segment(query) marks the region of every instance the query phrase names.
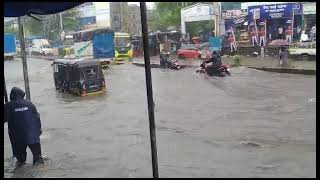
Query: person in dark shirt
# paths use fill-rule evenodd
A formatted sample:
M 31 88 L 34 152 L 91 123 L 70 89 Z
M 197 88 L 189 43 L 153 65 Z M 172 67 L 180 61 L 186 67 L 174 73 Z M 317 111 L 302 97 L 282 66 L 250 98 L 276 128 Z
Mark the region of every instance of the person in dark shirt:
M 25 164 L 27 154 L 26 152 L 26 148 L 29 147 L 33 154 L 33 161 L 34 165 L 39 164 L 44 164 L 41 152 L 40 137 L 42 133 L 41 126 L 40 116 L 34 104 L 29 101 L 24 99 L 25 94 L 24 91 L 17 87 L 13 87 L 10 94 L 10 102 L 7 102 L 4 106 L 4 123 L 8 122 L 8 132 L 12 146 L 14 156 L 18 159 L 17 164 L 18 167 Z
M 222 63 L 220 54 L 215 51 L 214 52 L 213 50 L 212 55 L 210 59 L 206 61 L 201 64 L 201 67 L 205 67 L 208 74 L 210 75 L 217 72 L 217 70 L 221 67 Z

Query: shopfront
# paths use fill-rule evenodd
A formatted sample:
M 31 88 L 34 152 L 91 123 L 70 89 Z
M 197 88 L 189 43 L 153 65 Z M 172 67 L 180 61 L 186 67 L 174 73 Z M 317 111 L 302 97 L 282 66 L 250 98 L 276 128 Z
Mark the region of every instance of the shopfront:
M 302 26 L 302 3 L 285 3 L 283 4 L 262 5 L 254 6 L 248 6 L 248 19 L 250 25 L 256 26 L 248 29 L 251 31 L 255 30 L 257 32 L 254 34 L 258 34 L 260 39 L 260 34 L 265 36 L 266 43 L 272 40 L 282 38 L 282 39 L 286 38 L 288 41 L 293 42 L 298 40 L 301 32 Z M 279 27 L 283 27 L 283 36 L 278 36 L 278 31 Z M 264 33 L 261 31 L 265 31 Z
M 310 3 L 304 3 L 303 6 L 303 29 L 307 31 L 305 32 L 309 35 L 310 35 L 310 31 L 313 26 L 316 25 L 316 3 L 314 2 Z

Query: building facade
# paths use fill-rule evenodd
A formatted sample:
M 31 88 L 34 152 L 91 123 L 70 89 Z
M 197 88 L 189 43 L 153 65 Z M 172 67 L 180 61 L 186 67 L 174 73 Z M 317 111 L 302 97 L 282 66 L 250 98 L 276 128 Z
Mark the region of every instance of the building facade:
M 312 27 L 312 26 L 316 25 L 316 2 L 303 2 L 303 26 L 306 31 L 308 35 L 310 31 Z
M 130 20 L 128 25 L 130 30 L 129 33 L 129 34 L 136 35 L 140 36 L 142 34 L 141 31 L 141 24 L 140 7 L 137 5 L 129 5 L 129 18 Z

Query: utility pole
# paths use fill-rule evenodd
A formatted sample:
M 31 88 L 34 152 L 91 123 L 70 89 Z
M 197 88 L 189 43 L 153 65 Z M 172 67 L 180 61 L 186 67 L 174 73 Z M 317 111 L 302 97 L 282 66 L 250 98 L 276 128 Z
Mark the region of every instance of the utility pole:
M 221 4 L 223 2 L 218 2 L 218 20 L 219 18 L 218 22 L 218 26 L 219 36 L 221 35 L 221 18 L 222 20 L 221 15 L 222 14 L 221 7 L 222 7 Z
M 60 17 L 60 27 L 62 33 L 63 27 L 63 22 L 62 17 L 62 13 L 61 12 L 59 13 Z
M 148 106 L 149 124 L 150 136 L 151 150 L 152 166 L 153 174 L 153 178 L 159 178 L 158 165 L 157 151 L 156 140 L 156 130 L 155 126 L 154 109 L 153 93 L 152 86 L 151 70 L 150 61 L 149 50 L 148 31 L 146 2 L 140 2 L 141 22 L 142 27 L 143 47 L 144 54 L 145 68 L 146 80 L 147 96 Z
M 216 19 L 215 17 L 216 23 L 215 21 L 216 26 L 215 24 L 216 32 L 216 36 L 220 36 L 221 31 L 220 33 L 221 19 L 221 2 L 213 2 L 213 7 L 215 11 L 214 13 L 216 13 Z
M 21 17 L 18 17 L 19 33 L 20 41 L 21 53 L 23 69 L 24 81 L 25 85 L 26 97 L 28 100 L 31 100 L 30 95 L 29 81 L 28 74 L 27 66 L 26 53 L 25 47 L 24 34 L 23 25 L 21 21 Z

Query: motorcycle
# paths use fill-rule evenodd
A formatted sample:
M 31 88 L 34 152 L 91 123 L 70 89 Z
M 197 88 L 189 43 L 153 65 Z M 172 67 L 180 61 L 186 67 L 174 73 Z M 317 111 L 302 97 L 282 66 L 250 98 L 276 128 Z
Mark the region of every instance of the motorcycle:
M 180 64 L 178 60 L 172 61 L 168 60 L 169 54 L 170 53 L 161 53 L 160 56 L 160 67 L 162 68 L 166 68 L 178 70 L 182 68 L 181 67 Z
M 211 64 L 201 64 L 200 66 L 201 68 L 195 72 L 198 73 L 204 73 L 209 75 L 210 76 L 214 76 L 225 77 L 226 75 L 231 76 L 230 69 L 229 70 L 229 65 L 222 65 L 216 70 L 212 72 L 208 73 L 208 68 L 212 68 L 209 65 Z

